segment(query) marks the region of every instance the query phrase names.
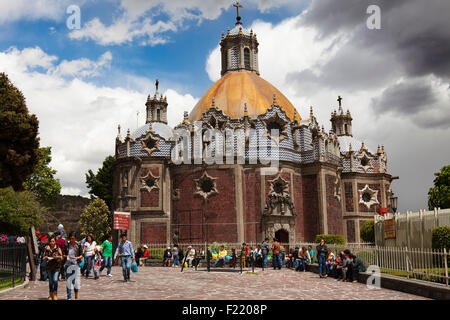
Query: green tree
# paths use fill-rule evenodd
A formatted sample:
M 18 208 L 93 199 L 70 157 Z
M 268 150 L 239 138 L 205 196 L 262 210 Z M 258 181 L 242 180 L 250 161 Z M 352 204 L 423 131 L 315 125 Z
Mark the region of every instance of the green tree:
M 439 208 L 443 209 L 450 208 L 450 164 L 442 168 L 439 172 L 434 174 L 435 178 L 433 182 L 435 187 L 430 188 L 428 194 L 428 204 L 429 210 L 433 210 L 435 208 Z
M 113 189 L 113 167 L 115 160 L 115 156 L 109 156 L 104 159 L 101 169 L 100 167 L 96 175 L 90 169 L 86 175 L 86 183 L 89 189 L 90 189 L 89 193 L 93 196 L 97 197 L 104 200 L 109 208 L 112 209 Z
M 110 211 L 104 200 L 98 198 L 91 201 L 88 206 L 85 207 L 80 215 L 79 226 L 82 232 L 82 235 L 85 236 L 90 233 L 91 233 L 95 236 L 93 237 L 99 241 L 105 240 L 107 235 L 111 233 L 111 218 Z
M 34 115 L 30 115 L 23 94 L 9 80 L 5 73 L 0 73 L 0 173 L 0 188 L 11 186 L 17 191 L 23 190 L 23 183 L 33 172 L 38 162 L 40 155 L 39 149 L 38 126 L 38 118 Z
M 59 179 L 55 179 L 56 170 L 55 170 L 50 167 L 50 163 L 52 159 L 51 154 L 51 147 L 45 147 L 40 149 L 41 157 L 32 175 L 25 181 L 24 185 L 25 189 L 34 192 L 41 203 L 46 205 L 50 205 L 55 203 L 58 195 L 60 194 L 61 186 Z
M 42 221 L 42 215 L 48 210 L 42 206 L 32 192 L 28 191 L 16 192 L 10 187 L 0 189 L 0 232 L 12 235 L 22 236 L 27 235 L 31 226 L 39 226 Z
M 375 229 L 374 220 L 368 220 L 364 222 L 360 229 L 360 236 L 363 241 L 367 243 L 375 243 Z

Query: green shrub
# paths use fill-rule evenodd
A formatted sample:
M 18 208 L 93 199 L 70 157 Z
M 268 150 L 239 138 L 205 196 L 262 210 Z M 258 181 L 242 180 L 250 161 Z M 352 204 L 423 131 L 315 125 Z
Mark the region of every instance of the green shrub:
M 446 248 L 448 251 L 450 248 L 450 226 L 438 226 L 433 229 L 432 234 L 432 245 L 433 249 L 441 249 Z
M 360 236 L 363 241 L 367 243 L 374 243 L 375 241 L 375 237 L 374 220 L 368 220 L 364 222 L 360 229 Z
M 321 239 L 324 239 L 326 244 L 333 244 L 344 245 L 346 244 L 345 237 L 341 235 L 320 234 L 319 234 L 317 236 L 316 234 L 315 242 L 318 243 L 319 243 Z
M 215 250 L 216 253 L 219 253 L 221 245 L 222 246 L 224 246 L 225 250 L 228 250 L 227 245 L 228 244 L 224 243 L 213 242 L 209 247 L 209 248 L 212 254 Z

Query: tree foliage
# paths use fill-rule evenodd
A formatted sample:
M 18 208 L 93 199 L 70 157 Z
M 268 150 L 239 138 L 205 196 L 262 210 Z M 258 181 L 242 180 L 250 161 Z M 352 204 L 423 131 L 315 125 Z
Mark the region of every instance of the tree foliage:
M 432 247 L 435 249 L 441 249 L 446 248 L 448 251 L 450 248 L 450 226 L 437 226 L 439 227 L 435 227 L 432 231 Z
M 367 243 L 375 243 L 375 229 L 374 220 L 368 220 L 364 222 L 360 229 L 360 236 L 363 241 Z
M 104 200 L 99 198 L 96 198 L 89 203 L 89 205 L 84 208 L 80 216 L 79 226 L 81 230 L 83 237 L 90 233 L 94 234 L 94 238 L 102 241 L 106 239 L 107 235 L 109 235 L 111 231 L 111 226 L 112 224 L 110 211 Z
M 60 194 L 61 186 L 59 179 L 55 179 L 56 170 L 55 170 L 50 167 L 51 157 L 51 147 L 45 147 L 40 149 L 41 157 L 32 175 L 25 181 L 24 185 L 25 189 L 31 191 L 35 193 L 39 201 L 43 204 L 49 205 L 55 203 L 58 195 Z
M 440 209 L 450 208 L 450 165 L 446 165 L 439 172 L 434 174 L 435 176 L 434 183 L 434 187 L 430 188 L 428 194 L 428 206 L 431 211 L 435 208 L 442 208 Z
M 324 239 L 326 244 L 336 244 L 343 245 L 346 243 L 345 238 L 343 235 L 322 234 L 317 234 L 319 235 L 316 235 L 315 242 L 319 243 L 321 239 Z
M 46 213 L 46 208 L 42 207 L 34 194 L 29 191 L 15 192 L 12 187 L 9 187 L 0 189 L 0 232 L 2 233 L 19 236 L 27 235 L 31 226 L 39 226 L 42 221 L 42 216 Z
M 38 127 L 38 118 L 34 115 L 30 115 L 23 94 L 9 80 L 5 73 L 0 73 L 0 173 L 0 188 L 11 186 L 16 190 L 23 190 L 23 182 L 32 174 L 40 156 L 39 148 Z
M 93 196 L 97 197 L 104 200 L 109 208 L 112 209 L 113 189 L 113 167 L 115 160 L 115 156 L 109 156 L 104 159 L 101 169 L 100 167 L 96 175 L 90 169 L 86 175 L 86 183 L 89 189 L 90 189 L 89 193 Z

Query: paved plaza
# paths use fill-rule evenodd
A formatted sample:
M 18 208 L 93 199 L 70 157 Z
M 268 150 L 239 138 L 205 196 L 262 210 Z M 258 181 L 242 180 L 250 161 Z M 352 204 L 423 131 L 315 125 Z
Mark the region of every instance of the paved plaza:
M 148 267 L 140 268 L 139 273 L 131 275 L 131 282 L 124 283 L 120 267 L 113 267 L 113 277 L 109 278 L 103 273 L 99 280 L 89 279 L 82 279 L 80 293 L 80 299 L 143 300 L 147 299 L 180 300 L 186 299 L 193 300 L 223 299 L 258 300 L 270 299 L 307 300 L 329 299 L 336 300 L 397 300 L 426 299 L 422 297 L 386 289 L 370 290 L 364 284 L 356 283 L 343 283 L 330 278 L 320 279 L 317 274 L 306 272 L 297 272 L 287 269 L 277 270 L 267 269 L 263 272 L 258 268 L 258 274 L 253 274 L 225 272 L 214 272 L 196 271 L 189 269 L 182 272 L 177 268 Z M 27 288 L 19 288 L 0 295 L 0 300 L 12 299 L 21 300 L 33 300 L 48 299 L 48 282 L 37 281 L 30 282 Z M 61 300 L 66 300 L 66 281 L 59 281 L 58 296 Z

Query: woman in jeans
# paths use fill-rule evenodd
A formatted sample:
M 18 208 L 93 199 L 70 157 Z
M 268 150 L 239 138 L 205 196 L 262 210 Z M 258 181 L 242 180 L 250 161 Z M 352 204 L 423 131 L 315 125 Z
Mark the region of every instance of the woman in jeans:
M 316 248 L 318 260 L 319 270 L 319 274 L 320 278 L 324 278 L 327 277 L 326 262 L 328 253 L 328 249 L 326 245 L 325 244 L 325 240 L 321 239 L 319 244 Z
M 58 279 L 61 266 L 62 257 L 62 253 L 60 248 L 56 244 L 56 240 L 53 236 L 49 242 L 49 243 L 45 248 L 44 256 L 43 260 L 46 261 L 46 269 L 48 274 L 49 282 L 49 300 L 57 300 Z
M 89 234 L 86 238 L 86 243 L 85 241 L 83 252 L 86 256 L 85 261 L 86 266 L 87 264 L 86 273 L 86 277 L 87 279 L 90 273 L 92 267 L 93 269 L 94 275 L 94 279 L 97 280 L 98 278 L 97 271 L 94 263 L 96 243 L 93 238 L 93 234 Z
M 68 300 L 72 300 L 71 295 L 71 289 L 73 285 L 75 294 L 75 299 L 78 299 L 79 280 L 80 270 L 78 263 L 83 257 L 83 251 L 80 245 L 76 241 L 75 235 L 73 233 L 69 233 L 69 242 L 65 249 L 64 256 L 66 260 L 65 266 L 66 276 L 67 298 Z

